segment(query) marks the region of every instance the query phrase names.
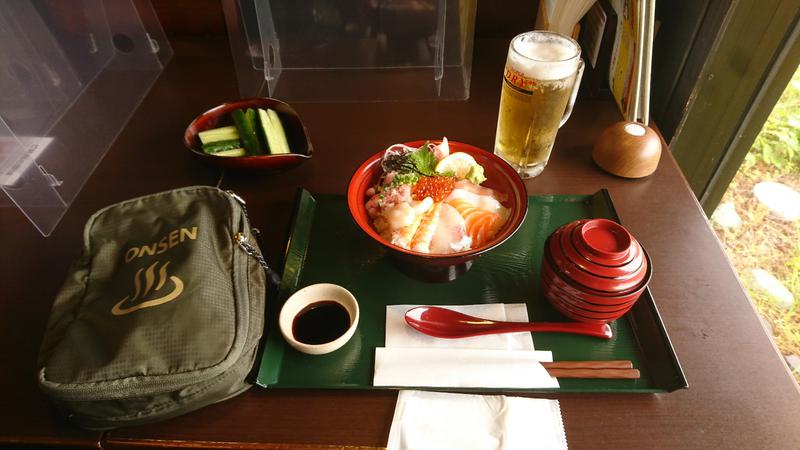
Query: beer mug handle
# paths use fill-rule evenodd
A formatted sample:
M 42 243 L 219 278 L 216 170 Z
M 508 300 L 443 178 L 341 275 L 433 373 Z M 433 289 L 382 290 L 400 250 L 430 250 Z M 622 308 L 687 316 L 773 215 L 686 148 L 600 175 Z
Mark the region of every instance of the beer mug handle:
M 570 116 L 572 112 L 573 108 L 578 92 L 584 69 L 584 63 L 582 59 L 579 60 L 578 70 L 575 79 L 572 92 L 564 114 L 560 122 L 559 127 L 560 128 L 566 123 Z

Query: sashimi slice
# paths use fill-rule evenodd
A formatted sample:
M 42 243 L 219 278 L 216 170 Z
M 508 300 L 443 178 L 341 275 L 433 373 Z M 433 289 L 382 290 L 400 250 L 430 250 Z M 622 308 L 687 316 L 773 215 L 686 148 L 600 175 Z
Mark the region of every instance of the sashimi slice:
M 502 193 L 494 190 L 490 188 L 478 185 L 466 179 L 462 179 L 455 183 L 455 189 L 462 189 L 475 194 L 485 196 L 489 196 L 500 202 L 503 202 L 507 200 L 508 196 L 506 193 Z
M 496 213 L 478 208 L 465 200 L 455 199 L 447 202 L 459 212 L 464 219 L 467 233 L 472 239 L 472 248 L 479 247 L 490 241 L 505 222 L 505 219 Z
M 491 196 L 487 195 L 480 195 L 464 189 L 456 188 L 450 194 L 445 201 L 452 204 L 453 201 L 462 201 L 480 210 L 483 210 L 497 214 L 505 220 L 509 214 L 509 209 L 503 206 L 498 200 Z
M 448 141 L 446 137 L 444 137 L 441 143 L 437 145 L 435 144 L 429 144 L 429 148 L 433 153 L 437 161 L 441 161 L 444 158 L 450 154 L 449 146 Z
M 465 251 L 471 248 L 472 239 L 467 232 L 465 220 L 455 208 L 446 203 L 442 203 L 440 207 L 439 218 L 438 224 L 430 242 L 430 253 L 443 254 Z

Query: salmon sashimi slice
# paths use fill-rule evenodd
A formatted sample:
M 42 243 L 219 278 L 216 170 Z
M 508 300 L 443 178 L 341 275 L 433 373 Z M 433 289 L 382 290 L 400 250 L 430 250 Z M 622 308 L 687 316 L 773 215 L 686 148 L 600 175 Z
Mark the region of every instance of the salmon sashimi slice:
M 461 199 L 453 199 L 447 203 L 455 208 L 465 220 L 467 233 L 472 239 L 472 248 L 480 247 L 491 240 L 496 234 L 505 222 L 505 221 L 499 214 L 477 208 L 473 204 Z
M 466 202 L 475 208 L 499 214 L 504 220 L 508 217 L 510 212 L 508 208 L 504 207 L 497 199 L 489 195 L 482 195 L 460 188 L 455 188 L 446 199 L 447 202 L 451 202 L 457 200 Z

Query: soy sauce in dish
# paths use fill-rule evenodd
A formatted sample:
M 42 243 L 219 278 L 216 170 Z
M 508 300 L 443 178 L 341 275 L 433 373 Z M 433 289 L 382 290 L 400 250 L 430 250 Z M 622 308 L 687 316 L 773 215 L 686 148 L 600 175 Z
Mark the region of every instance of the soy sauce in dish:
M 303 344 L 317 345 L 333 341 L 344 334 L 350 326 L 350 317 L 346 308 L 338 302 L 330 300 L 325 300 L 310 304 L 301 310 L 294 319 L 292 326 L 292 332 L 295 339 Z

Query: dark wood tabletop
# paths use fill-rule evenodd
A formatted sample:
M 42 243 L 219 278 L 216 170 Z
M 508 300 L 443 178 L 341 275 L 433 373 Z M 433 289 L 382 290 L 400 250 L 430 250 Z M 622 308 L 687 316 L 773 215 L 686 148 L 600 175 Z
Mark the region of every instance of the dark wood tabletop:
M 35 359 L 50 307 L 70 263 L 78 254 L 83 224 L 91 213 L 106 205 L 136 196 L 193 184 L 219 185 L 246 198 L 252 220 L 267 236 L 265 254 L 274 261 L 281 257 L 295 191 L 302 186 L 314 193 L 344 194 L 351 172 L 370 155 L 392 143 L 444 136 L 490 150 L 493 145 L 506 41 L 476 40 L 471 95 L 469 101 L 294 104 L 307 125 L 315 150 L 313 160 L 293 170 L 269 176 L 222 173 L 195 160 L 181 145 L 182 130 L 197 113 L 239 96 L 226 40 L 196 38 L 172 41 L 176 54 L 51 236 L 44 239 L 14 207 L 0 208 L 0 248 L 4 249 L 0 277 L 0 344 L 2 400 L 0 404 L 0 443 L 15 447 L 22 444 L 112 448 L 183 447 L 288 448 L 290 443 L 302 448 L 356 446 L 385 447 L 397 394 L 391 391 L 305 391 L 252 389 L 238 397 L 165 422 L 102 433 L 78 430 L 62 420 L 35 386 Z M 626 180 L 605 174 L 591 162 L 590 149 L 597 134 L 620 117 L 612 101 L 579 99 L 571 119 L 559 134 L 550 163 L 542 175 L 525 183 L 530 194 L 590 194 L 607 187 L 622 221 L 649 251 L 656 269 L 650 287 L 691 387 L 669 394 L 567 394 L 551 396 L 560 400 L 570 448 L 800 448 L 800 391 L 750 304 L 699 206 L 671 155 L 665 151 L 656 174 L 641 180 Z

